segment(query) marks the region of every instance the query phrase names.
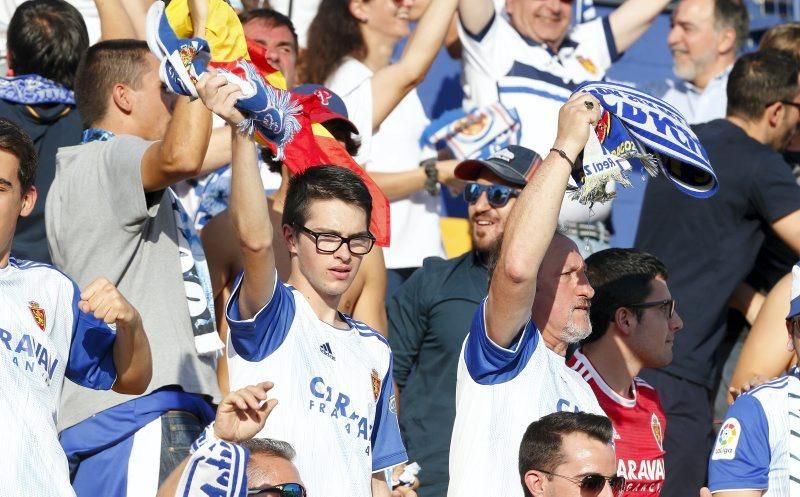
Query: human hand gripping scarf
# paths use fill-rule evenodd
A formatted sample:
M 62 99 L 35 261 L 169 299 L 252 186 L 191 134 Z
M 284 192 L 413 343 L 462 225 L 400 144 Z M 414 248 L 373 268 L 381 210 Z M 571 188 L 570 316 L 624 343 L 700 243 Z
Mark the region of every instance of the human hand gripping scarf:
M 572 173 L 578 187 L 571 192 L 572 198 L 584 204 L 608 201 L 614 197 L 614 193 L 606 193 L 606 184 L 614 179 L 626 187 L 632 186 L 627 176 L 630 170 L 637 167 L 655 177 L 659 171 L 683 193 L 698 198 L 708 198 L 715 194 L 719 185 L 705 150 L 683 116 L 671 105 L 636 89 L 610 82 L 586 82 L 574 91 L 590 93 L 598 99 L 603 109 L 601 119 L 596 125 L 582 156 L 582 167 Z

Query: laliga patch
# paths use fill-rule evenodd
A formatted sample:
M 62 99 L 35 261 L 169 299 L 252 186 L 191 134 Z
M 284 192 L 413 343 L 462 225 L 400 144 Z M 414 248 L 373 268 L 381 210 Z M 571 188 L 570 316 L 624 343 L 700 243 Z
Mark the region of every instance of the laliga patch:
M 710 459 L 715 460 L 731 460 L 735 458 L 737 445 L 741 434 L 741 426 L 739 422 L 736 418 L 728 418 L 723 423 Z
M 633 141 L 639 151 L 622 158 L 632 160 L 640 160 L 645 169 L 653 175 L 658 168 L 683 193 L 698 198 L 708 198 L 717 192 L 718 182 L 705 150 L 684 117 L 671 105 L 636 89 L 615 83 L 603 82 L 588 82 L 579 86 L 574 92 L 588 92 L 597 98 L 605 111 L 612 115 L 609 121 L 601 120 L 597 130 L 606 153 L 619 149 L 627 141 Z M 666 157 L 660 161 L 651 154 L 656 153 Z

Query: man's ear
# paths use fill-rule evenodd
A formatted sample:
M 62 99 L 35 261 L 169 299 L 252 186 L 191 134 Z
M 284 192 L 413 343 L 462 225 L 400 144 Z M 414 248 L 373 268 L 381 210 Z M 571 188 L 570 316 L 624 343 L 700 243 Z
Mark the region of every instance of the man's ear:
M 772 128 L 776 127 L 781 121 L 780 117 L 782 112 L 785 112 L 784 105 L 779 102 L 774 102 L 766 107 L 764 116 L 767 120 L 769 124 Z
M 38 192 L 35 186 L 31 186 L 26 193 L 23 194 L 22 199 L 22 205 L 20 213 L 20 217 L 27 217 L 32 211 L 35 205 L 36 201 L 38 197 Z
M 126 114 L 130 114 L 133 109 L 133 105 L 134 95 L 131 93 L 130 88 L 125 85 L 118 83 L 113 86 L 111 95 L 114 105 Z
M 543 497 L 547 483 L 546 476 L 544 473 L 534 470 L 528 470 L 524 476 L 524 483 L 530 493 L 535 497 Z
M 13 59 L 11 51 L 7 51 L 6 53 L 7 77 L 13 77 L 14 75 L 13 63 Z
M 721 30 L 718 36 L 717 45 L 717 50 L 718 54 L 725 54 L 729 52 L 734 51 L 735 53 L 736 39 L 736 32 L 734 28 L 730 27 Z
M 296 244 L 297 240 L 295 236 L 295 232 L 293 228 L 287 224 L 283 224 L 282 227 L 283 236 L 285 243 L 290 255 L 294 255 L 297 254 L 297 249 Z
M 633 331 L 633 327 L 638 323 L 637 317 L 633 310 L 626 307 L 620 307 L 615 310 L 613 318 L 614 324 L 621 334 L 627 337 L 631 335 Z

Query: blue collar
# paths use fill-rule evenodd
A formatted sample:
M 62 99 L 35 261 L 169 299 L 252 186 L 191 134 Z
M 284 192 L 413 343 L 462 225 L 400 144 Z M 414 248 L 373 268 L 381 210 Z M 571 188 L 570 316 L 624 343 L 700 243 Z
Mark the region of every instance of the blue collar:
M 108 141 L 114 138 L 115 134 L 109 131 L 99 128 L 89 128 L 83 131 L 81 143 L 83 144 L 88 143 L 94 141 Z

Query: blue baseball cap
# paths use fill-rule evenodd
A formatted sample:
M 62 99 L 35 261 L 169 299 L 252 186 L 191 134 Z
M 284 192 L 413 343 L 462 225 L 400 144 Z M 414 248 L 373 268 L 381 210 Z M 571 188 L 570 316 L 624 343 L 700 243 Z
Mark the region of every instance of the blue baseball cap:
M 350 121 L 346 105 L 342 99 L 336 93 L 324 86 L 316 84 L 304 84 L 293 89 L 292 93 L 300 95 L 315 95 L 320 102 L 322 108 L 313 115 L 311 117 L 313 121 L 321 123 L 332 120 L 340 120 L 346 122 L 350 126 L 352 133 L 359 134 L 357 127 Z

